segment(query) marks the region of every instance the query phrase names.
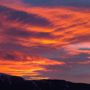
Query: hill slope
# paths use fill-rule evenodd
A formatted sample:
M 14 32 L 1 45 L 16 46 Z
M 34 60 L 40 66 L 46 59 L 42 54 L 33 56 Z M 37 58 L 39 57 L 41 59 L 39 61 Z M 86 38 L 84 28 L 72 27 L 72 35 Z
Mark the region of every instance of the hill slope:
M 90 90 L 90 84 L 76 83 L 74 83 L 62 80 L 24 80 L 23 78 L 15 76 L 11 76 L 6 74 L 2 74 L 1 72 L 0 77 L 0 90 L 20 90 L 18 89 L 22 90 L 20 89 L 25 90 Z

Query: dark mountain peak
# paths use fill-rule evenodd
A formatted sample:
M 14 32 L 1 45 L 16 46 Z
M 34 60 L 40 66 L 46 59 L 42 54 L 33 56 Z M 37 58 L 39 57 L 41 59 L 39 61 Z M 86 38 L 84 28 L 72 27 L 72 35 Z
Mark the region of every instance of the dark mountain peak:
M 14 83 L 15 82 L 22 82 L 24 79 L 22 77 L 7 75 L 9 74 L 0 73 L 0 83 L 1 83 L 9 85 Z
M 14 90 L 19 90 L 17 89 L 26 90 L 90 90 L 90 84 L 75 83 L 69 82 L 70 81 L 60 80 L 25 80 L 22 78 L 17 76 L 13 76 L 1 73 L 0 74 L 0 90 L 7 90 L 5 89 Z
M 2 80 L 12 77 L 10 75 L 2 73 L 0 73 L 0 79 L 4 79 Z
M 13 76 L 8 74 L 2 73 L 0 73 L 0 77 L 5 78 L 5 77 L 16 78 L 20 78 L 22 77 L 17 76 Z M 22 79 L 23 79 L 24 78 L 22 78 Z

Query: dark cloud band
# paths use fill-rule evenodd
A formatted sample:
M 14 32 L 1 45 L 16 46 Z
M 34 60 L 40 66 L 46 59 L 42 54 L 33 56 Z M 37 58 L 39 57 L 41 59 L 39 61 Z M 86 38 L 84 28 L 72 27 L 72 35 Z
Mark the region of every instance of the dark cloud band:
M 28 0 L 23 0 L 24 2 L 28 4 L 29 3 L 33 5 L 34 6 L 50 6 L 54 7 L 57 6 L 55 7 L 60 6 L 68 6 L 81 7 L 90 7 L 90 0 L 32 0 L 34 1 Z

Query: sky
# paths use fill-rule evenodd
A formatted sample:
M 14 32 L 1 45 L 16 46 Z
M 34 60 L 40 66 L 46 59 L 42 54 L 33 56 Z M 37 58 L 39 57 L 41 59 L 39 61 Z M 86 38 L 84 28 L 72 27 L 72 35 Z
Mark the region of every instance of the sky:
M 56 79 L 62 79 L 70 81 L 77 82 L 90 83 L 90 0 L 31 0 L 0 0 L 0 72 L 12 75 L 20 76 L 26 79 Z

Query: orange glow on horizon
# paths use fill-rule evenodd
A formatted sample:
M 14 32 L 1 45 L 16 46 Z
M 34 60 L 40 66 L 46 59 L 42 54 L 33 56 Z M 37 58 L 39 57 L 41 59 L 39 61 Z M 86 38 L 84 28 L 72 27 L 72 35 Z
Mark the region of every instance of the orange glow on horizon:
M 0 60 L 0 72 L 9 74 L 19 76 L 23 76 L 27 74 L 33 79 L 35 79 L 37 78 L 35 77 L 39 77 L 36 79 L 39 79 L 40 79 L 40 73 L 37 71 L 47 71 L 47 69 L 45 67 L 49 65 L 49 66 L 56 65 L 62 65 L 66 64 L 63 62 L 51 60 L 45 58 L 32 56 L 28 56 L 22 53 L 17 52 L 16 54 L 16 52 L 12 52 L 11 55 L 13 55 L 19 59 L 17 60 L 12 60 L 8 59 L 6 60 L 5 58 L 5 61 L 2 57 Z M 45 78 L 49 78 L 47 77 L 42 77 Z

